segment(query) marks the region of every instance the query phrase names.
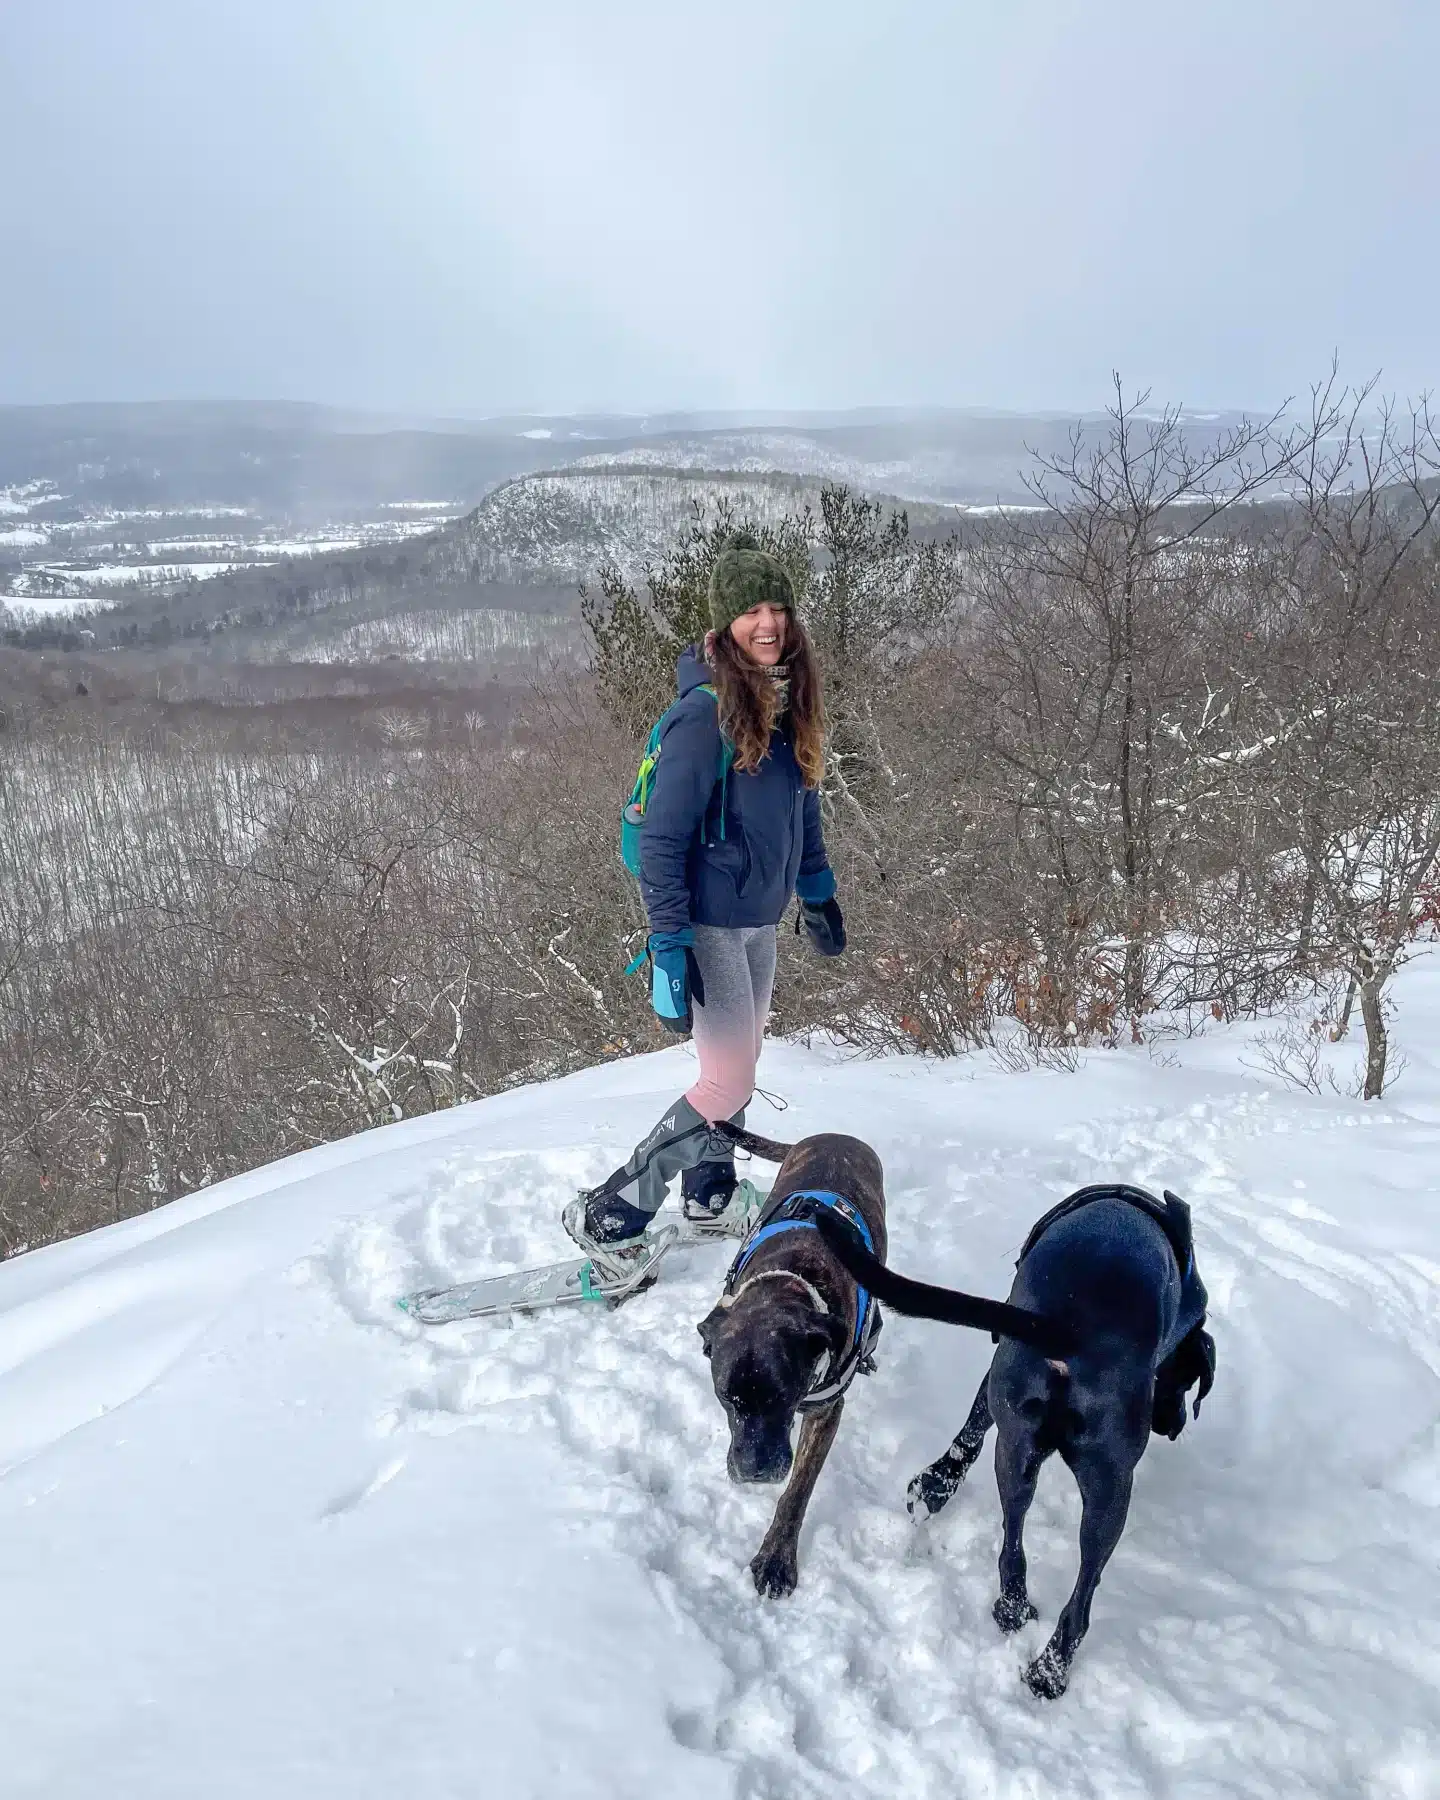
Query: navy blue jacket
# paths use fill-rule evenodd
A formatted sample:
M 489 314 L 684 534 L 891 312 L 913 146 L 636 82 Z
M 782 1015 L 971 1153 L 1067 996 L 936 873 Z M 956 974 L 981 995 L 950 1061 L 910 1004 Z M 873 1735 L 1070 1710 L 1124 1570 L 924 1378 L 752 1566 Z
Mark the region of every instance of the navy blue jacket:
M 642 892 L 652 932 L 674 932 L 696 924 L 720 927 L 758 927 L 778 924 L 798 883 L 806 898 L 823 900 L 835 892 L 821 829 L 818 792 L 806 787 L 785 725 L 773 732 L 768 755 L 752 774 L 732 766 L 725 784 L 724 837 L 720 833 L 722 787 L 719 778 L 721 739 L 716 698 L 699 690 L 711 672 L 692 649 L 679 658 L 677 677 L 680 697 L 667 716 L 661 736 L 662 748 L 646 810 L 640 857 Z

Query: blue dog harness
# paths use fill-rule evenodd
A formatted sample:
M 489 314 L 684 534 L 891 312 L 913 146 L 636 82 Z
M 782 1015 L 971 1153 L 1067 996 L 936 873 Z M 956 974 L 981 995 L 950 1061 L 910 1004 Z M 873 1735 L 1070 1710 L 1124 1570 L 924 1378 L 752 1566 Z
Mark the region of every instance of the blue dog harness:
M 783 1234 L 799 1230 L 816 1231 L 815 1215 L 822 1207 L 836 1213 L 857 1233 L 868 1252 L 875 1254 L 873 1236 L 858 1209 L 847 1198 L 829 1190 L 799 1190 L 765 1206 L 726 1275 L 721 1302 L 737 1293 L 745 1269 L 761 1245 Z M 845 1355 L 798 1402 L 797 1411 L 810 1411 L 831 1403 L 845 1393 L 857 1373 L 869 1374 L 874 1370 L 873 1346 L 882 1322 L 878 1306 L 867 1289 L 857 1286 L 856 1322 L 852 1341 Z

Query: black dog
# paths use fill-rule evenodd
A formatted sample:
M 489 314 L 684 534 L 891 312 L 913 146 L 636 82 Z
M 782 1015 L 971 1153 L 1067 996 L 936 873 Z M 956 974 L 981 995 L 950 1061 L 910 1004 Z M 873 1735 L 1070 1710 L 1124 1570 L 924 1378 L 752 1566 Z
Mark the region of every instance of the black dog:
M 1163 1205 L 1141 1189 L 1110 1186 L 1082 1189 L 1040 1220 L 1025 1244 L 1009 1299 L 1049 1328 L 1049 1343 L 1001 1341 L 964 1425 L 947 1452 L 910 1483 L 909 1508 L 914 1517 L 935 1513 L 951 1498 L 977 1457 L 992 1421 L 999 1429 L 995 1462 L 1004 1526 L 994 1618 L 1009 1633 L 1037 1616 L 1027 1591 L 1023 1527 L 1042 1463 L 1057 1450 L 1075 1477 L 1083 1499 L 1079 1576 L 1050 1641 L 1024 1674 L 1035 1695 L 1051 1699 L 1065 1692 L 1074 1655 L 1087 1630 L 1093 1594 L 1126 1522 L 1135 1468 L 1153 1431 L 1174 1439 L 1184 1426 L 1186 1391 L 1198 1383 L 1195 1414 L 1214 1381 L 1214 1342 L 1204 1328 L 1207 1294 L 1194 1265 L 1189 1208 L 1167 1191 Z M 899 1313 L 962 1324 L 974 1324 L 972 1297 L 906 1280 L 882 1267 L 841 1224 L 821 1218 L 819 1230 L 855 1276 Z
M 730 1425 L 729 1474 L 738 1483 L 777 1483 L 789 1479 L 759 1551 L 750 1566 L 759 1593 L 779 1597 L 793 1592 L 798 1578 L 798 1537 L 810 1497 L 839 1427 L 846 1391 L 856 1372 L 867 1369 L 880 1322 L 872 1290 L 857 1286 L 821 1228 L 834 1217 L 845 1251 L 868 1238 L 867 1265 L 882 1270 L 887 1245 L 882 1165 L 871 1147 L 852 1137 L 824 1133 L 790 1147 L 731 1128 L 726 1132 L 739 1147 L 783 1164 L 760 1219 L 735 1260 L 718 1306 L 698 1325 L 716 1392 Z M 1000 1303 L 976 1300 L 966 1321 L 989 1330 L 1046 1334 L 1045 1324 Z M 797 1413 L 804 1417 L 797 1453 L 792 1454 L 791 1437 Z

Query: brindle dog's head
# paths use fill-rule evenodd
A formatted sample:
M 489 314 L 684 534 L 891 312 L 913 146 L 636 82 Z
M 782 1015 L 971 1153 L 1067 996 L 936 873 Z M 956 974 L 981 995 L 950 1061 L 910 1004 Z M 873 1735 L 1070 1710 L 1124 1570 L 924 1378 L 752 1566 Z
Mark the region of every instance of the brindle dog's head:
M 787 1479 L 792 1463 L 791 1436 L 799 1400 L 808 1392 L 823 1361 L 841 1354 L 846 1338 L 845 1327 L 837 1319 L 817 1312 L 797 1283 L 765 1281 L 746 1289 L 731 1306 L 718 1306 L 697 1325 L 711 1369 L 714 1389 L 729 1422 L 731 1441 L 726 1465 L 731 1479 L 740 1483 L 779 1483 Z

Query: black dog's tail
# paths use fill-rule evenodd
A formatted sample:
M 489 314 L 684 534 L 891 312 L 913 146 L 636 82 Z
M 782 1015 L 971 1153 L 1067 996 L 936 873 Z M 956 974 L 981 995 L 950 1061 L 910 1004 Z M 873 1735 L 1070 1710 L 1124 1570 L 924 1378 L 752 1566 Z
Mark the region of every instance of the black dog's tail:
M 728 1121 L 719 1121 L 711 1128 L 714 1133 L 728 1140 L 732 1145 L 766 1161 L 782 1163 L 794 1147 L 753 1133 Z
M 1022 1342 L 1051 1357 L 1062 1357 L 1075 1347 L 1073 1338 L 1058 1322 L 1010 1304 L 913 1281 L 891 1270 L 865 1250 L 850 1227 L 828 1212 L 820 1211 L 814 1221 L 828 1245 L 853 1276 L 880 1300 L 901 1314 L 987 1331 Z

